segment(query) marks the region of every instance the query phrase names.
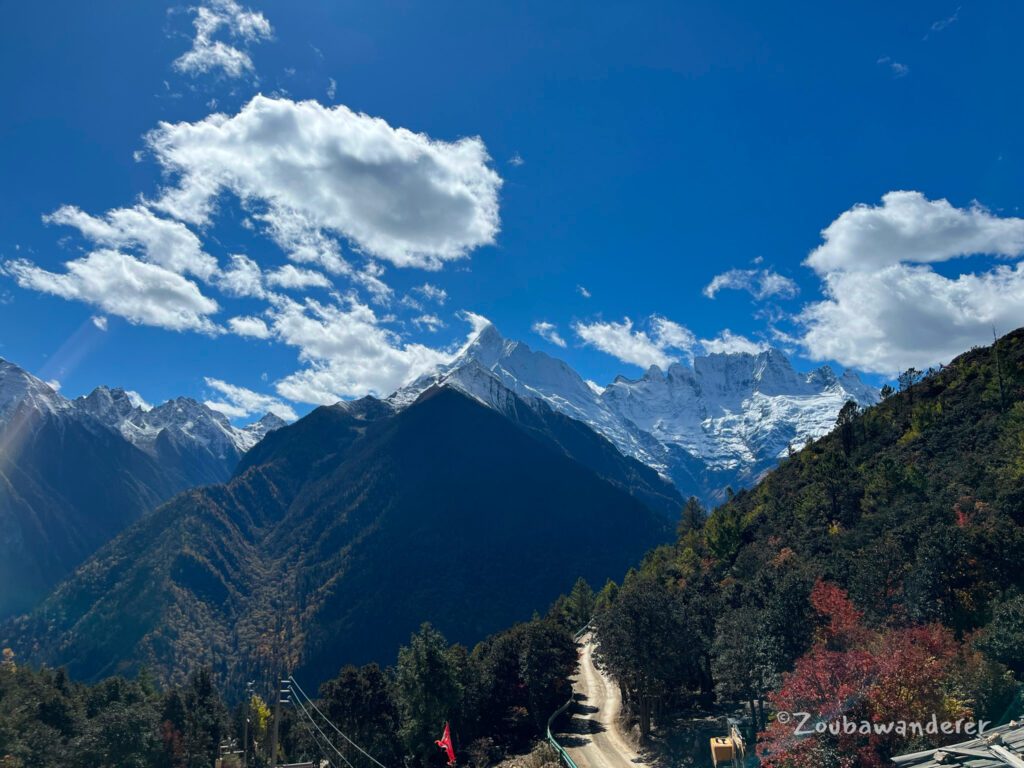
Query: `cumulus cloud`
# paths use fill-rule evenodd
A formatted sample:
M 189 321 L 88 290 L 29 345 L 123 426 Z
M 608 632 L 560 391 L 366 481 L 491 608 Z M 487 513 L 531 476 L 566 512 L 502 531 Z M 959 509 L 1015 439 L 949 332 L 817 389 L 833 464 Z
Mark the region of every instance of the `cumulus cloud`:
M 922 265 L 893 265 L 874 272 L 836 272 L 826 276 L 823 289 L 827 299 L 808 305 L 799 318 L 805 329 L 801 342 L 811 356 L 818 359 L 833 359 L 847 366 L 890 375 L 912 366 L 922 369 L 939 362 L 946 362 L 972 346 L 991 342 L 993 329 L 1003 332 L 1019 327 L 1024 321 L 1024 266 L 1001 265 L 991 271 L 948 278 Z
M 884 195 L 880 206 L 860 204 L 843 213 L 821 232 L 824 243 L 811 252 L 805 263 L 821 275 L 840 270 L 866 272 L 897 263 L 932 263 L 975 254 L 989 254 L 1007 257 L 1019 256 L 1024 250 L 1024 219 L 996 216 L 977 204 L 965 209 L 953 207 L 946 199 L 929 200 L 918 191 L 893 191 Z
M 273 33 L 271 25 L 263 14 L 244 7 L 234 0 L 206 0 L 202 4 L 192 9 L 195 14 L 193 24 L 195 32 L 192 47 L 173 62 L 173 66 L 179 71 L 193 76 L 219 70 L 226 76 L 236 78 L 253 70 L 252 60 L 244 48 L 248 46 L 270 38 Z M 225 32 L 234 45 L 215 38 Z
M 70 226 L 78 230 L 86 240 L 98 245 L 121 250 L 131 250 L 146 261 L 157 264 L 180 274 L 192 274 L 207 281 L 217 271 L 217 262 L 212 256 L 204 252 L 199 238 L 180 222 L 157 217 L 147 206 L 137 205 L 131 208 L 120 208 L 109 211 L 102 217 L 91 216 L 75 206 L 65 205 L 43 218 L 46 223 Z
M 231 331 L 240 336 L 261 339 L 267 339 L 271 337 L 271 332 L 265 321 L 260 318 L 252 316 L 239 316 L 228 319 L 228 325 Z
M 558 332 L 556 324 L 544 321 L 537 321 L 532 326 L 532 330 L 537 334 L 550 343 L 562 348 L 564 348 L 568 345 Z
M 280 299 L 269 314 L 273 333 L 282 342 L 298 348 L 300 359 L 309 365 L 277 382 L 277 392 L 289 400 L 319 404 L 332 403 L 342 398 L 368 394 L 385 395 L 452 358 L 451 353 L 420 344 L 406 343 L 398 334 L 383 326 L 372 308 L 349 295 L 342 304 L 324 304 L 309 298 L 300 303 L 286 298 Z
M 307 269 L 301 269 L 289 264 L 266 273 L 265 280 L 268 285 L 284 289 L 304 289 L 312 287 L 320 287 L 327 288 L 331 287 L 331 282 L 326 276 L 319 272 Z
M 732 269 L 715 276 L 703 290 L 704 295 L 713 300 L 721 290 L 744 290 L 751 294 L 755 299 L 760 300 L 776 296 L 787 299 L 798 295 L 799 289 L 794 281 L 769 269 Z
M 911 366 L 922 368 L 948 360 L 971 346 L 989 342 L 994 328 L 1004 333 L 1024 323 L 1024 266 L 1021 262 L 946 276 L 935 271 L 931 264 L 977 255 L 1011 258 L 1024 256 L 1024 219 L 996 216 L 978 205 L 958 209 L 945 200 L 930 201 L 919 192 L 893 192 L 884 196 L 882 206 L 857 205 L 841 215 L 821 233 L 825 242 L 811 253 L 806 263 L 821 276 L 824 299 L 806 306 L 798 318 L 801 329 L 800 343 L 811 358 L 834 360 L 848 366 L 889 375 Z
M 708 354 L 735 354 L 739 353 L 755 355 L 770 348 L 768 344 L 752 340 L 739 334 L 735 334 L 728 329 L 724 329 L 717 337 L 710 339 L 701 339 L 700 344 Z
M 21 287 L 91 304 L 109 315 L 121 316 L 133 323 L 150 325 L 176 331 L 192 330 L 213 333 L 218 329 L 208 317 L 219 310 L 217 302 L 203 295 L 195 283 L 161 266 L 142 262 L 130 255 L 104 249 L 91 252 L 86 257 L 65 263 L 67 271 L 63 273 L 50 272 L 25 259 L 6 262 L 6 269 Z
M 222 395 L 222 400 L 207 400 L 205 404 L 212 409 L 223 413 L 230 418 L 241 418 L 253 415 L 260 415 L 270 412 L 288 421 L 297 420 L 297 415 L 293 408 L 275 397 L 261 393 L 214 378 L 206 377 L 205 381 L 207 385 Z
M 108 331 L 108 319 L 104 316 L 99 315 L 95 315 L 90 318 L 94 326 L 101 331 Z
M 197 224 L 207 223 L 221 191 L 232 191 L 270 227 L 272 232 L 333 233 L 344 237 L 363 252 L 404 267 L 440 268 L 446 261 L 462 258 L 474 248 L 494 242 L 499 227 L 498 194 L 502 180 L 488 165 L 490 159 L 481 139 L 473 137 L 451 142 L 438 141 L 338 105 L 329 108 L 312 101 L 298 102 L 258 95 L 233 116 L 215 114 L 197 122 L 163 123 L 147 135 L 147 144 L 166 171 L 177 177 L 177 185 L 165 190 L 155 206 L 182 221 Z
M 585 343 L 614 356 L 623 362 L 646 368 L 653 365 L 663 369 L 680 359 L 669 352 L 673 348 L 691 357 L 695 338 L 689 330 L 679 324 L 659 316 L 653 316 L 650 323 L 651 327 L 650 333 L 642 330 L 635 330 L 632 320 L 627 317 L 622 322 L 600 321 L 590 323 L 576 322 L 572 328 Z

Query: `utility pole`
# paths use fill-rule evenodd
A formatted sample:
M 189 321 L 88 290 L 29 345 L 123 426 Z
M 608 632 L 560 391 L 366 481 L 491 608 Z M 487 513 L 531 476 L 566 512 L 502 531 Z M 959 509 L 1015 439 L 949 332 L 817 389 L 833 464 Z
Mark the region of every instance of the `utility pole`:
M 281 696 L 282 692 L 281 687 L 282 681 L 279 675 L 275 675 L 275 700 L 271 741 L 270 762 L 271 768 L 275 768 L 278 764 L 277 759 L 277 755 L 281 705 Z
M 242 764 L 243 768 L 248 768 L 249 764 L 249 728 L 252 711 L 251 707 L 253 694 L 254 681 L 249 681 L 246 685 L 246 697 L 243 724 L 243 760 Z

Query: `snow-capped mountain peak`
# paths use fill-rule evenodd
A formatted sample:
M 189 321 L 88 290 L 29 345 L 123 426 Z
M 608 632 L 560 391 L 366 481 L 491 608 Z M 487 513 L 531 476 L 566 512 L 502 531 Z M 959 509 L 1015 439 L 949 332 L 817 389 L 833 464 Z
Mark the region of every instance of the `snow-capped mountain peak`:
M 70 405 L 69 401 L 61 395 L 50 385 L 7 360 L 0 358 L 0 421 L 7 421 L 20 407 L 43 413 L 54 414 L 66 410 Z
M 138 397 L 126 390 L 100 386 L 88 395 L 75 400 L 75 405 L 105 424 L 119 431 L 127 440 L 152 455 L 158 454 L 157 441 L 160 437 L 175 444 L 205 451 L 218 460 L 231 461 L 247 451 L 269 432 L 283 425 L 283 420 L 272 414 L 268 414 L 258 421 L 245 427 L 234 427 L 225 415 L 191 398 L 178 397 L 151 408 L 141 404 Z
M 238 430 L 245 435 L 248 446 L 245 450 L 253 446 L 271 432 L 287 425 L 286 421 L 272 412 L 268 412 L 261 419 Z
M 511 393 L 529 402 L 543 402 L 557 411 L 584 422 L 627 454 L 669 476 L 682 491 L 711 499 L 727 485 L 746 485 L 790 450 L 831 430 L 840 408 L 850 398 L 865 406 L 877 401 L 877 392 L 849 371 L 839 377 L 827 366 L 805 374 L 796 371 L 783 351 L 770 349 L 757 353 L 719 353 L 696 357 L 691 365 L 676 363 L 664 370 L 652 365 L 636 380 L 620 375 L 604 388 L 585 380 L 564 362 L 519 342 L 505 339 L 492 324 L 486 324 L 451 363 L 399 390 L 387 400 L 394 408 L 403 408 L 431 386 L 451 386 L 500 411 Z

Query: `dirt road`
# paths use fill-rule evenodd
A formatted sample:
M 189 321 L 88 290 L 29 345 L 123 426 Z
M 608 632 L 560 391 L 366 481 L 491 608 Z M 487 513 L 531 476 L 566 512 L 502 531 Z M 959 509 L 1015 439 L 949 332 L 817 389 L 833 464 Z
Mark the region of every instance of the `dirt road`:
M 570 709 L 571 719 L 564 723 L 557 737 L 580 768 L 647 768 L 619 728 L 619 715 L 622 705 L 619 687 L 594 665 L 592 636 L 588 635 L 581 638 L 580 667 L 574 682 L 576 705 Z

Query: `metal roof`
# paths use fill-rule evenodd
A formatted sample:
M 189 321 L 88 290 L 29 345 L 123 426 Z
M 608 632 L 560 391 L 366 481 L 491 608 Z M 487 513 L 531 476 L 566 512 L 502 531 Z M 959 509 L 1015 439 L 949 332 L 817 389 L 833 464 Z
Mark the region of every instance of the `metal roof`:
M 967 768 L 1024 768 L 1024 723 L 1012 721 L 1005 725 L 994 728 L 984 733 L 981 737 L 968 741 L 919 752 L 902 755 L 892 758 L 892 762 L 901 768 L 948 768 L 952 766 Z

